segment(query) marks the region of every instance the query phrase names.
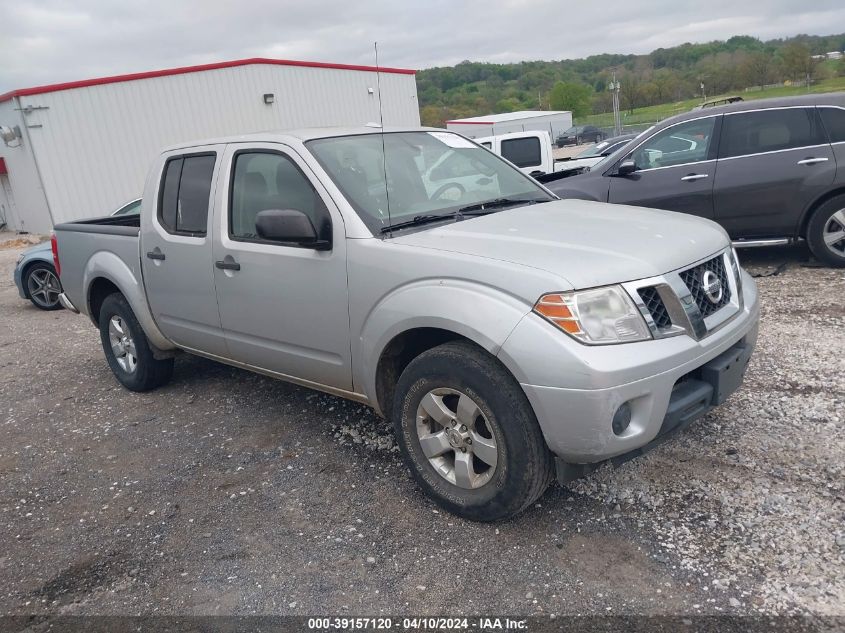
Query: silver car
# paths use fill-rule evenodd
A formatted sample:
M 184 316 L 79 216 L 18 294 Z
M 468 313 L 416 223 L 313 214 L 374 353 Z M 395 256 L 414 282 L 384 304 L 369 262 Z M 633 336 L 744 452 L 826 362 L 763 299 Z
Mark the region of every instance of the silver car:
M 56 310 L 62 307 L 59 301 L 59 297 L 62 291 L 61 284 L 55 269 L 50 242 L 44 242 L 22 252 L 17 261 L 14 270 L 13 277 L 15 284 L 22 299 L 29 299 L 35 307 L 44 310 Z M 110 215 L 114 216 L 138 215 L 142 201 L 138 198 L 123 205 Z

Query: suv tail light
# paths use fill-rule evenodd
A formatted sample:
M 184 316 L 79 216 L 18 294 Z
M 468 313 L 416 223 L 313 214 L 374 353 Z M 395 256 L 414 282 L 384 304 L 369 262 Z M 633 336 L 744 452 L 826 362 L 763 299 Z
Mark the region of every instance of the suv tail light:
M 54 232 L 51 236 L 51 248 L 54 266 L 57 277 L 61 277 L 61 269 L 58 252 L 57 242 L 57 238 Z

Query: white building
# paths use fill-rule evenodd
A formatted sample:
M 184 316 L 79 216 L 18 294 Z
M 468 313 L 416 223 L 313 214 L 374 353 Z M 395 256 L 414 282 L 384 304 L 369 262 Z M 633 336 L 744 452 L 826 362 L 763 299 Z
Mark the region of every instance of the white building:
M 21 89 L 0 96 L 0 223 L 5 222 L 11 230 L 47 233 L 55 223 L 106 214 L 141 194 L 148 165 L 162 147 L 184 141 L 267 130 L 332 125 L 359 125 L 379 121 L 379 81 L 384 125 L 418 126 L 420 122 L 414 70 L 372 67 L 270 59 L 249 59 Z
M 572 126 L 572 113 L 568 111 L 521 111 L 516 112 L 466 118 L 448 121 L 446 123 L 448 129 L 468 137 L 473 138 L 533 130 L 544 130 L 550 133 L 552 140 L 559 134 Z

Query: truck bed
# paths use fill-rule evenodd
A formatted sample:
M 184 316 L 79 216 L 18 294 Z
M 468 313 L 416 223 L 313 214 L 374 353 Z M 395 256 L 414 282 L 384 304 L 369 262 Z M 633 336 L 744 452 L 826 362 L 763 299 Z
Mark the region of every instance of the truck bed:
M 124 291 L 131 294 L 133 290 L 138 296 L 142 296 L 143 290 L 139 254 L 140 217 L 135 216 L 110 216 L 58 224 L 54 227 L 61 268 L 60 278 L 65 295 L 81 312 L 88 314 L 87 290 L 92 278 L 103 277 L 119 282 Z
M 118 235 L 138 236 L 140 228 L 140 215 L 108 216 L 76 221 L 59 224 L 55 226 L 55 231 L 64 231 Z

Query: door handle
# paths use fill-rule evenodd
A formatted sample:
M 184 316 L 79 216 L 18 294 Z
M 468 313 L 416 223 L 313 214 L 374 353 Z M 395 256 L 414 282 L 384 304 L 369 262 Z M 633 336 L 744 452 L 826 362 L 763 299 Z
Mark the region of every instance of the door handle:
M 157 250 L 151 251 L 146 253 L 146 255 L 149 259 L 158 260 L 165 260 L 166 258 L 165 254 L 160 251 L 161 250 L 155 249 Z
M 215 265 L 218 269 L 225 270 L 230 270 L 239 271 L 241 268 L 240 264 L 236 262 L 216 261 Z
M 691 174 L 681 178 L 681 181 L 689 182 L 707 178 L 710 176 L 707 174 Z
M 812 165 L 817 163 L 826 162 L 829 160 L 827 157 L 810 157 L 805 159 L 804 159 L 797 162 L 798 165 Z

